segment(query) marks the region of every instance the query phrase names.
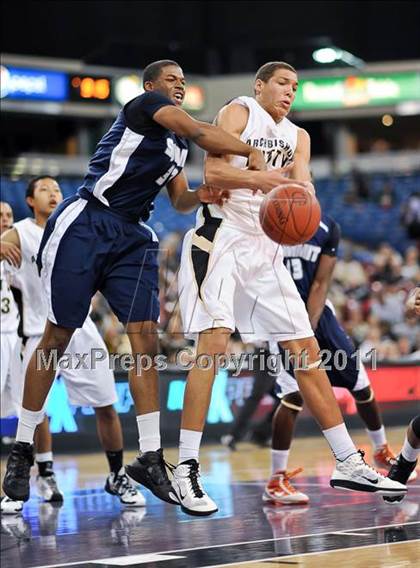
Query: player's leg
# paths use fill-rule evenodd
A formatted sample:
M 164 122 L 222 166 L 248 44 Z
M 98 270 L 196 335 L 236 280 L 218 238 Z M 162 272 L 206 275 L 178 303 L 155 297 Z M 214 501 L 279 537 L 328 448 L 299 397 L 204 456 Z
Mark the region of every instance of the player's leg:
M 397 458 L 396 463 L 392 466 L 388 476 L 391 479 L 405 484 L 415 470 L 420 452 L 420 415 L 417 415 L 412 421 L 408 427 L 403 446 Z M 383 499 L 389 502 L 400 501 L 402 500 L 403 496 L 397 496 L 395 497 L 387 496 Z
M 155 363 L 158 350 L 158 338 L 156 321 L 145 321 L 134 323 L 128 323 L 127 330 L 130 340 L 134 363 L 129 372 L 130 391 L 136 408 L 136 417 L 139 436 L 139 445 L 140 453 L 130 465 L 126 466 L 126 471 L 130 478 L 151 490 L 154 495 L 163 500 L 172 504 L 178 504 L 177 500 L 171 496 L 172 488 L 168 475 L 161 444 L 160 427 L 159 378 Z
M 16 341 L 16 334 L 1 333 L 0 350 L 1 348 L 0 371 L 0 398 L 1 410 L 0 415 L 2 419 L 16 414 L 16 410 L 13 398 L 9 388 L 12 379 L 10 371 L 11 361 L 13 354 L 13 346 Z M 23 501 L 11 499 L 7 496 L 1 497 L 0 509 L 2 515 L 14 515 L 23 511 Z
M 273 418 L 273 425 L 271 459 L 272 467 L 271 476 L 266 485 L 263 497 L 264 501 L 279 504 L 306 504 L 309 500 L 307 495 L 297 490 L 292 484 L 290 479 L 303 470 L 300 468 L 292 472 L 287 471 L 288 460 L 296 421 L 299 413 L 303 408 L 303 400 L 298 390 L 298 386 L 294 378 L 282 368 L 277 379 L 278 383 L 281 387 L 281 402 Z
M 38 468 L 38 474 L 36 478 L 36 485 L 38 494 L 47 502 L 63 502 L 63 495 L 59 489 L 53 467 L 52 437 L 49 426 L 49 418 L 45 416 L 43 422 L 37 426 L 34 437 L 35 455 L 35 461 Z
M 32 445 L 36 426 L 43 421 L 44 413 L 43 407 L 55 376 L 56 364 L 64 352 L 76 328 L 81 327 L 87 316 L 91 298 L 96 289 L 98 262 L 97 258 L 102 259 L 103 255 L 96 256 L 97 235 L 93 230 L 93 224 L 87 214 L 87 201 L 76 196 L 63 202 L 49 219 L 43 235 L 38 256 L 38 263 L 49 306 L 48 320 L 41 340 L 30 360 L 26 372 L 23 399 L 15 442 L 8 460 L 7 471 L 3 484 L 4 492 L 11 498 L 26 500 L 29 498 L 29 482 L 30 468 L 33 464 Z
M 105 489 L 108 493 L 119 497 L 121 504 L 132 507 L 145 506 L 145 500 L 143 496 L 131 483 L 127 475 L 123 466 L 123 437 L 120 419 L 113 405 L 94 408 L 96 417 L 98 436 L 107 459 L 110 472 L 106 480 Z
M 65 383 L 70 403 L 75 406 L 88 406 L 93 407 L 95 412 L 98 436 L 108 462 L 110 471 L 105 483 L 105 490 L 111 494 L 117 496 L 123 505 L 132 506 L 144 506 L 145 501 L 143 496 L 130 482 L 123 466 L 123 435 L 120 420 L 114 405 L 118 400 L 114 374 L 111 369 L 108 351 L 105 343 L 92 319 L 88 316 L 81 329 L 77 329 L 68 347 L 67 352 L 73 361 L 83 361 L 82 365 L 75 365 L 61 371 L 60 375 Z
M 284 264 L 278 248 L 267 239 L 267 259 L 271 259 L 260 271 L 258 281 L 248 283 L 245 291 L 259 299 L 252 313 L 254 329 L 270 335 L 272 340 L 276 339 L 291 357 L 294 364 L 296 378 L 305 403 L 318 423 L 336 458 L 336 465 L 331 484 L 355 490 L 374 491 L 405 492 L 406 488 L 396 483 L 392 483 L 369 467 L 357 451 L 344 423 L 340 410 L 325 370 L 319 368 L 321 362 L 318 343 L 314 337 L 305 307 L 294 282 Z M 302 362 L 297 367 L 294 362 Z
M 196 353 L 196 363 L 188 375 L 184 398 L 181 424 L 178 465 L 174 471 L 173 487 L 184 512 L 195 515 L 210 515 L 218 510 L 216 505 L 206 493 L 202 486 L 200 479 L 199 460 L 199 451 L 206 418 L 209 408 L 216 369 L 215 356 L 226 352 L 231 330 L 226 328 L 204 330 L 199 335 Z M 200 360 L 207 362 L 202 365 L 198 364 Z
M 232 251 L 236 244 L 236 252 L 241 258 L 240 243 L 243 239 L 240 234 L 220 228 L 220 221 L 207 216 L 204 225 L 194 231 L 188 232 L 184 239 L 181 262 L 178 278 L 178 286 L 180 297 L 180 308 L 183 324 L 184 334 L 188 337 L 196 340 L 196 358 L 194 366 L 189 372 L 184 397 L 180 436 L 178 464 L 174 472 L 173 489 L 179 500 L 183 511 L 193 515 L 209 515 L 217 511 L 217 506 L 203 489 L 200 479 L 199 452 L 205 421 L 209 406 L 216 369 L 214 356 L 225 354 L 230 336 L 236 326 L 233 312 L 236 281 L 234 275 L 239 266 Z

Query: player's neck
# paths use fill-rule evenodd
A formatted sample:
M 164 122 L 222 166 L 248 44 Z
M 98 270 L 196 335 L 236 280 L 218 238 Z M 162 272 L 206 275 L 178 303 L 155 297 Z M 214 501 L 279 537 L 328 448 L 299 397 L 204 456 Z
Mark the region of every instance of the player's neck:
M 40 214 L 35 212 L 34 214 L 35 220 L 36 225 L 41 226 L 39 227 L 44 228 L 46 224 L 48 217 L 44 217 L 44 216 Z
M 260 106 L 269 114 L 276 124 L 280 124 L 281 122 L 285 117 L 286 116 L 283 116 L 279 117 L 278 115 L 274 115 L 270 110 L 270 108 L 265 106 L 256 96 L 255 99 Z

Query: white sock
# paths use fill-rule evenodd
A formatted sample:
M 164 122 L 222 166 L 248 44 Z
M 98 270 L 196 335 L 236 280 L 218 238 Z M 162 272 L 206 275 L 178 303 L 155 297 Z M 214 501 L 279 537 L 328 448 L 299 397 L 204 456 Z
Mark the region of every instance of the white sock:
M 161 448 L 160 427 L 160 414 L 159 410 L 154 412 L 136 416 L 139 435 L 139 442 L 140 452 L 143 453 L 150 451 L 156 451 Z
M 387 443 L 385 431 L 385 429 L 383 425 L 380 429 L 371 431 L 373 430 L 366 429 L 366 431 L 371 441 L 374 450 L 377 450 L 386 445 Z
M 50 452 L 36 453 L 35 456 L 35 461 L 39 463 L 44 463 L 49 461 L 53 461 L 53 455 L 52 451 L 48 451 Z
M 199 461 L 199 450 L 202 436 L 202 432 L 192 431 L 193 430 L 180 429 L 179 456 L 178 464 L 187 460 L 192 459 Z
M 408 461 L 412 462 L 416 461 L 420 453 L 420 448 L 416 449 L 412 447 L 408 440 L 406 435 L 405 439 L 401 453 L 404 459 Z
M 35 430 L 38 424 L 42 422 L 45 414 L 43 408 L 39 411 L 31 411 L 21 407 L 17 430 L 16 437 L 16 442 L 23 442 L 33 444 Z
M 344 423 L 342 423 L 334 427 L 322 431 L 337 460 L 343 461 L 352 454 L 356 453 L 357 451 Z
M 278 450 L 272 449 L 271 452 L 272 474 L 276 473 L 278 471 L 286 471 L 290 450 Z

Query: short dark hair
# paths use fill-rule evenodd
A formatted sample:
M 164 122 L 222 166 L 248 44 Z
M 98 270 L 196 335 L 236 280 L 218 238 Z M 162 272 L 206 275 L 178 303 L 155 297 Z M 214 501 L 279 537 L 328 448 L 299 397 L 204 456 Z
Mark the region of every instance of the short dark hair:
M 36 187 L 37 182 L 43 179 L 50 179 L 54 181 L 57 179 L 50 175 L 40 175 L 30 180 L 26 189 L 25 197 L 27 198 L 30 197 L 34 197 L 35 185 Z
M 298 74 L 295 68 L 289 64 L 285 62 L 279 61 L 271 61 L 273 62 L 268 62 L 261 66 L 258 70 L 255 77 L 255 81 L 259 79 L 264 82 L 267 82 L 274 74 L 278 69 L 286 69 L 292 72 Z
M 155 81 L 160 75 L 163 68 L 168 66 L 173 65 L 180 67 L 178 63 L 172 60 L 164 59 L 165 60 L 160 60 L 153 62 L 146 66 L 143 72 L 143 88 L 145 83 L 151 81 Z

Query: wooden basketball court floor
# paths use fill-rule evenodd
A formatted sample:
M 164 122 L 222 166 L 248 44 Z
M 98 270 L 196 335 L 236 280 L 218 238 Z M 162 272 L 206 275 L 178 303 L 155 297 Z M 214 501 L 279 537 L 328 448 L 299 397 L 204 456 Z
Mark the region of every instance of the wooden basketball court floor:
M 58 480 L 65 495 L 64 504 L 60 507 L 40 502 L 34 492 L 22 515 L 1 517 L 1 568 L 73 566 L 90 568 L 102 566 L 124 566 L 144 568 L 180 568 L 242 566 L 255 568 L 308 567 L 396 568 L 420 566 L 420 478 L 409 485 L 409 493 L 400 504 L 388 505 L 378 496 L 333 490 L 328 484 L 333 465 L 326 443 L 320 436 L 295 440 L 289 468 L 304 467 L 304 472 L 297 477 L 294 485 L 311 496 L 308 506 L 274 506 L 264 504 L 261 498 L 265 480 L 270 468 L 270 450 L 243 443 L 235 453 L 219 446 L 205 446 L 202 451 L 202 467 L 205 487 L 219 505 L 219 513 L 207 518 L 186 516 L 178 507 L 163 503 L 146 491 L 147 507 L 138 509 L 122 508 L 118 500 L 102 490 L 107 467 L 102 454 L 57 456 L 55 461 Z M 403 440 L 404 428 L 388 429 L 388 436 L 394 449 L 398 450 Z M 363 431 L 357 431 L 354 438 L 370 458 L 370 447 Z M 176 450 L 168 450 L 165 455 L 169 461 L 176 461 Z M 135 453 L 128 452 L 125 459 L 130 460 Z

